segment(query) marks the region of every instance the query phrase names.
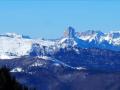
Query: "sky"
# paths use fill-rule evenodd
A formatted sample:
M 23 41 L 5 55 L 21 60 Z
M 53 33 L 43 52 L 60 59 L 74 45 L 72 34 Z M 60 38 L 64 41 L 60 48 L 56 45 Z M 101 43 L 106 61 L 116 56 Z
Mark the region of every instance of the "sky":
M 9 32 L 13 33 L 14 32 L 19 34 L 28 35 L 32 37 L 33 38 L 41 38 L 52 39 L 61 37 L 63 34 L 64 30 L 66 30 L 68 26 L 71 26 L 75 28 L 75 30 L 79 32 L 89 30 L 100 30 L 104 32 L 116 31 L 120 31 L 120 1 L 110 0 L 99 0 L 101 1 L 95 0 L 35 0 L 22 0 L 18 1 L 12 0 L 13 1 L 7 0 L 2 0 L 4 1 L 0 1 L 0 33 L 4 33 Z

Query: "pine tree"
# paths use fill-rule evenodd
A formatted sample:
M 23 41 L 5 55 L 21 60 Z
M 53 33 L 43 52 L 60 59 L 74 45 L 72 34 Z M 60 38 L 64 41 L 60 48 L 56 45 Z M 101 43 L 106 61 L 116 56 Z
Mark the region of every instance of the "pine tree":
M 28 89 L 28 87 L 21 84 L 15 79 L 16 78 L 11 76 L 9 71 L 11 71 L 5 67 L 4 67 L 0 69 L 0 90 L 31 90 L 33 89 Z

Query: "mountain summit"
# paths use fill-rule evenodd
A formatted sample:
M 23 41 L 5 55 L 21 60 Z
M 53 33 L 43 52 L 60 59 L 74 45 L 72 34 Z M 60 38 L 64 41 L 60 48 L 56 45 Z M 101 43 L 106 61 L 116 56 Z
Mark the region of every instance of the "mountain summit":
M 69 26 L 67 29 L 66 31 L 65 29 L 64 36 L 64 37 L 73 38 L 75 37 L 75 29 L 73 27 Z

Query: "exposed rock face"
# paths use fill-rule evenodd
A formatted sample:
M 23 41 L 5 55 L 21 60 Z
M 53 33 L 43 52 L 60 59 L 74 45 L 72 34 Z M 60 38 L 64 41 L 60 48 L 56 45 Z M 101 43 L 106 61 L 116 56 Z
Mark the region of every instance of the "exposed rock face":
M 64 37 L 73 38 L 75 37 L 75 29 L 72 27 L 70 25 L 64 33 Z

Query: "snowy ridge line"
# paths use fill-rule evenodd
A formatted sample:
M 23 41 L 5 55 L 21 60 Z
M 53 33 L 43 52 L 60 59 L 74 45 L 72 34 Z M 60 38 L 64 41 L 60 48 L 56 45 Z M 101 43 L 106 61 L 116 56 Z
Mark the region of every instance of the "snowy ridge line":
M 86 68 L 82 67 L 73 67 L 69 65 L 64 63 L 61 61 L 51 57 L 45 56 L 38 56 L 38 58 L 48 60 L 55 62 L 59 64 L 63 64 L 62 65 L 73 69 L 80 70 L 86 70 Z
M 50 54 L 60 50 L 60 48 L 67 48 L 71 47 L 73 48 L 77 46 L 77 47 L 84 48 L 94 48 L 107 49 L 115 51 L 120 51 L 120 31 L 113 31 L 108 33 L 104 33 L 100 31 L 96 31 L 90 30 L 83 32 L 75 32 L 75 29 L 72 27 L 68 27 L 68 28 L 64 33 L 64 34 L 61 39 L 50 40 L 40 39 L 32 39 L 28 37 L 30 36 L 25 36 L 13 33 L 9 33 L 3 34 L 0 35 L 0 59 L 7 59 L 20 58 L 21 56 L 30 55 L 31 52 L 36 52 L 38 56 L 41 54 L 45 55 L 46 53 L 50 53 Z

